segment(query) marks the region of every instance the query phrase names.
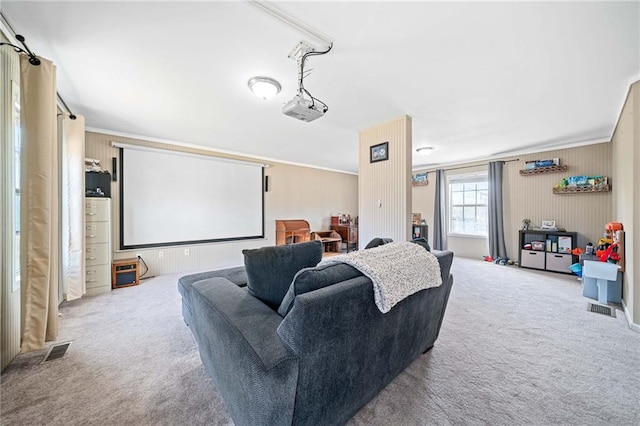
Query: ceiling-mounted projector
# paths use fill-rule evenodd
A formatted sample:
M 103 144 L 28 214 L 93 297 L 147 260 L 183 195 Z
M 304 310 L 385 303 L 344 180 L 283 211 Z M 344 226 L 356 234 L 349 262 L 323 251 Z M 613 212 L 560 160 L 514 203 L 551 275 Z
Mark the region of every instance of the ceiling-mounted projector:
M 315 103 L 311 100 L 305 99 L 299 94 L 290 101 L 283 105 L 282 112 L 286 115 L 306 122 L 310 122 L 323 116 L 326 110 L 326 106 Z
M 295 60 L 299 68 L 298 77 L 298 89 L 297 93 L 292 100 L 283 105 L 282 112 L 286 115 L 305 122 L 310 122 L 323 116 L 328 110 L 328 106 L 320 100 L 312 96 L 310 92 L 304 87 L 305 69 L 305 60 L 310 56 L 324 55 L 332 49 L 333 43 L 325 51 L 317 52 L 311 46 L 302 40 L 291 52 L 288 56 L 291 59 Z

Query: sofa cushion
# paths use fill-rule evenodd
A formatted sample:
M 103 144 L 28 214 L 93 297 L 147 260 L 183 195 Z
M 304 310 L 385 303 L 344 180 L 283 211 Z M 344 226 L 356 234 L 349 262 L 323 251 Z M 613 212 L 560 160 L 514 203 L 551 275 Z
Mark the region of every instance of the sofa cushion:
M 376 237 L 371 240 L 365 247 L 365 249 L 375 248 L 376 247 L 393 242 L 393 240 L 389 238 L 382 238 Z
M 257 249 L 246 249 L 242 251 L 247 275 L 247 288 L 249 293 L 275 310 L 279 306 L 295 275 L 300 269 L 316 266 L 322 258 L 323 249 L 321 240 L 316 240 L 308 242 L 277 246 L 265 247 Z
M 299 271 L 295 276 L 279 307 L 278 312 L 284 318 L 294 306 L 295 296 L 326 287 L 333 284 L 351 279 L 362 275 L 361 272 L 349 265 L 342 263 L 336 264 L 321 264 L 313 268 L 306 268 Z

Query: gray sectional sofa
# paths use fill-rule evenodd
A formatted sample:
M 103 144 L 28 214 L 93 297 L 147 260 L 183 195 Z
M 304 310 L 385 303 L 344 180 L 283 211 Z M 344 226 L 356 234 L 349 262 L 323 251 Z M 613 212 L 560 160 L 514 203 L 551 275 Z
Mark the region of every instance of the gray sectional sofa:
M 314 242 L 244 251 L 246 270 L 222 271 L 182 277 L 177 285 L 183 298 L 183 316 L 195 337 L 203 363 L 223 397 L 236 425 L 314 425 L 343 424 L 414 360 L 433 346 L 438 336 L 453 281 L 450 271 L 453 252 L 434 252 L 440 265 L 442 285 L 417 292 L 402 301 L 384 315 L 375 305 L 371 280 L 347 264 L 318 265 L 322 252 L 321 242 Z M 244 276 L 246 272 L 247 288 L 242 287 Z M 236 283 L 229 280 L 230 275 L 236 278 Z

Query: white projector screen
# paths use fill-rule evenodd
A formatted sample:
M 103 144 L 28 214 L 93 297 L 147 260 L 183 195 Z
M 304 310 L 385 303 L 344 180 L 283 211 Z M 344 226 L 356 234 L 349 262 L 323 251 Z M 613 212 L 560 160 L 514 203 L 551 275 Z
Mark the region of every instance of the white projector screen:
M 146 149 L 142 147 L 120 147 L 120 249 L 130 249 L 245 239 L 264 238 L 263 165 L 232 161 L 219 158 L 169 151 Z

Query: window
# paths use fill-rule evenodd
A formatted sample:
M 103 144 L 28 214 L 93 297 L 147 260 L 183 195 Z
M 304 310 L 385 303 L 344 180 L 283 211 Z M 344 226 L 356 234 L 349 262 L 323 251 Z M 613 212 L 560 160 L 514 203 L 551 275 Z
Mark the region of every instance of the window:
M 472 236 L 488 236 L 488 183 L 486 174 L 476 175 L 458 176 L 451 177 L 449 181 L 449 234 Z
M 20 184 L 21 144 L 20 102 L 20 90 L 18 84 L 12 80 L 12 101 L 13 107 L 12 114 L 12 118 L 14 130 L 13 135 L 13 160 L 14 174 L 13 178 L 14 196 L 13 204 L 14 226 L 13 262 L 14 278 L 12 286 L 12 292 L 17 291 L 20 287 L 21 274 L 20 265 Z

